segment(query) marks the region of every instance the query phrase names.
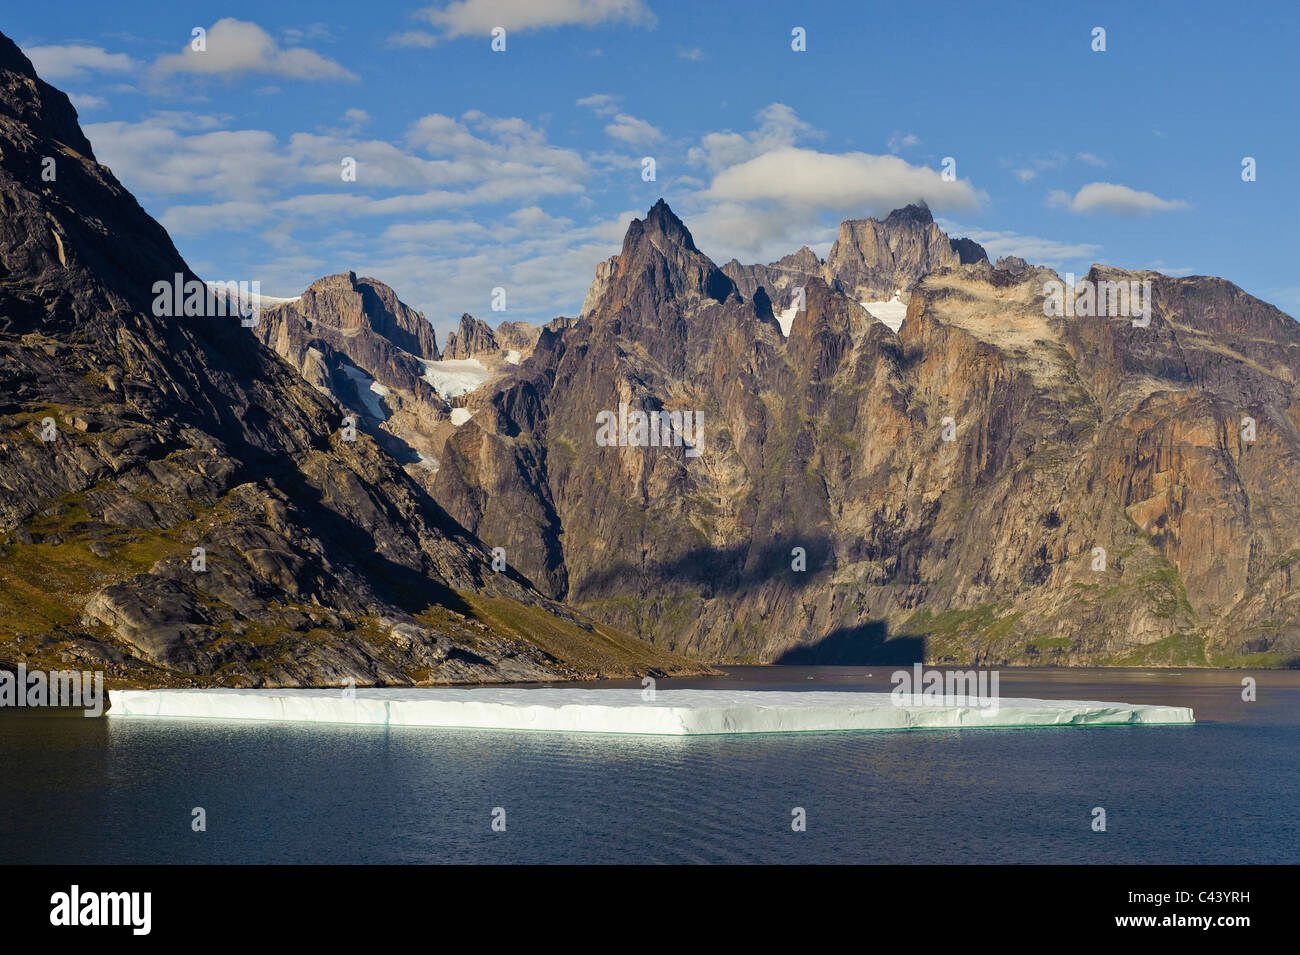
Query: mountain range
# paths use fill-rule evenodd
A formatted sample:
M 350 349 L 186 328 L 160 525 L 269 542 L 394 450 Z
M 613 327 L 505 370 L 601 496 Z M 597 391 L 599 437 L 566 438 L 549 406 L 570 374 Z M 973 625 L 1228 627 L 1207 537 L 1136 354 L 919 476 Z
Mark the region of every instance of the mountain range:
M 698 672 L 717 662 L 944 663 L 995 665 L 1285 665 L 1300 661 L 1300 611 L 1290 573 L 1300 553 L 1299 325 L 1224 279 L 1096 267 L 1071 290 L 1051 271 L 944 234 L 923 203 L 843 224 L 824 261 L 807 246 L 771 264 L 713 263 L 663 199 L 630 225 L 619 253 L 599 264 L 579 314 L 538 325 L 465 317 L 440 351 L 428 321 L 379 280 L 345 272 L 319 278 L 293 300 L 266 303 L 251 331 L 236 320 L 153 316 L 150 289 L 159 278 L 194 277 L 164 232 L 95 158 L 66 96 L 39 80 L 20 50 L 0 36 L 0 574 L 0 657 L 97 662 L 125 680 L 236 683 L 453 682 Z M 1142 315 L 1086 308 L 1088 290 L 1126 290 Z M 637 419 L 680 423 L 689 412 L 695 433 L 647 443 Z M 1051 287 L 1063 288 L 1071 307 L 1052 308 Z M 41 179 L 44 158 L 56 159 L 57 180 Z
M 383 287 L 347 276 L 317 284 L 302 301 L 331 311 L 332 327 L 312 329 L 305 347 L 292 324 L 266 322 L 292 364 L 257 342 L 238 317 L 159 317 L 154 285 L 199 282 L 167 235 L 96 158 L 67 96 L 40 80 L 18 46 L 0 34 L 0 662 L 35 667 L 92 666 L 119 683 L 273 685 L 368 683 L 403 684 L 538 680 L 706 671 L 704 666 L 594 621 L 543 595 L 454 521 L 364 429 L 352 431 L 325 383 L 343 347 L 384 377 L 436 351 L 432 330 Z

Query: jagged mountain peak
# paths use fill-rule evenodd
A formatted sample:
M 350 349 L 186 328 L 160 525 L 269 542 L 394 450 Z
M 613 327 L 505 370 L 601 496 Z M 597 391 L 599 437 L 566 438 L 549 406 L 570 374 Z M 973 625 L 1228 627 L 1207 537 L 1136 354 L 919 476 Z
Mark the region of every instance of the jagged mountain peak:
M 922 199 L 903 207 L 892 211 L 883 221 L 887 225 L 896 226 L 911 223 L 923 226 L 933 222 L 933 216 L 926 202 Z
M 446 341 L 443 354 L 444 359 L 467 359 L 481 354 L 497 352 L 501 349 L 493 330 L 487 323 L 467 313 L 463 313 L 457 330 L 449 334 Z
M 630 310 L 648 318 L 665 302 L 672 300 L 684 305 L 706 301 L 724 302 L 736 292 L 735 283 L 707 256 L 698 250 L 688 229 L 662 198 L 649 211 L 644 219 L 634 219 L 627 228 L 621 253 L 600 264 L 581 311 L 583 317 Z
M 0 116 L 8 116 L 69 147 L 81 155 L 93 160 L 94 156 L 91 145 L 80 128 L 77 112 L 66 95 L 39 78 L 30 60 L 12 40 L 0 32 L 0 73 L 8 74 L 0 87 Z
M 700 253 L 689 230 L 684 223 L 671 209 L 664 199 L 660 198 L 642 220 L 633 220 L 625 236 L 624 251 L 628 250 L 629 244 L 633 243 L 643 235 L 664 239 L 671 243 L 679 245 L 691 252 Z

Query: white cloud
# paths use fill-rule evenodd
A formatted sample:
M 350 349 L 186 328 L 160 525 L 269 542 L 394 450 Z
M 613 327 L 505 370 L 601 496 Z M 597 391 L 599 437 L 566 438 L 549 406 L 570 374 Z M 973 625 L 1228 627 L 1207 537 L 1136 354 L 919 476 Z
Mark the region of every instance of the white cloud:
M 1158 212 L 1173 211 L 1189 208 L 1189 204 L 1182 200 L 1167 200 L 1148 192 L 1135 190 L 1126 186 L 1102 182 L 1094 182 L 1083 186 L 1072 198 L 1065 192 L 1056 189 L 1047 195 L 1048 206 L 1067 208 L 1074 213 L 1087 214 L 1099 211 L 1131 215 L 1147 215 Z
M 590 108 L 597 116 L 611 116 L 618 112 L 621 97 L 615 95 L 603 93 L 598 93 L 576 100 L 575 105 Z
M 1096 167 L 1104 167 L 1108 164 L 1104 159 L 1088 152 L 1078 152 L 1075 158 L 1080 161 Z
M 734 257 L 745 263 L 773 261 L 807 244 L 822 256 L 826 253 L 838 230 L 838 220 L 832 225 L 822 220 L 821 211 L 809 205 L 752 204 L 740 202 L 716 202 L 685 219 L 700 249 L 720 264 Z
M 711 198 L 736 201 L 772 201 L 830 209 L 864 209 L 883 213 L 922 198 L 935 208 L 975 209 L 981 199 L 967 181 L 944 181 L 936 170 L 910 164 L 896 156 L 878 156 L 860 153 L 830 154 L 802 148 L 785 148 L 769 152 L 719 172 L 706 194 Z
M 225 117 L 212 117 L 203 123 L 193 114 L 178 112 L 158 114 L 138 123 L 114 122 L 87 125 L 86 132 L 102 161 L 152 207 L 160 203 L 162 224 L 185 236 L 213 232 L 255 233 L 270 241 L 272 228 L 286 245 L 305 232 L 338 231 L 339 223 L 354 219 L 394 217 L 509 202 L 533 205 L 543 196 L 583 194 L 593 174 L 579 153 L 551 145 L 542 131 L 515 117 L 491 117 L 473 110 L 459 119 L 433 114 L 414 123 L 407 132 L 405 147 L 336 131 L 291 134 L 287 140 L 269 131 L 211 129 Z M 357 182 L 344 184 L 339 173 L 344 156 L 357 160 Z M 349 111 L 344 118 L 360 123 L 359 111 Z
M 437 44 L 437 36 L 424 31 L 413 30 L 409 31 L 403 31 L 389 36 L 388 43 L 394 46 L 420 48 L 431 48 Z
M 323 22 L 314 22 L 300 28 L 295 27 L 285 28 L 282 32 L 285 42 L 294 45 L 309 41 L 321 41 L 330 42 L 334 41 L 334 30 L 330 24 Z
M 617 22 L 650 27 L 655 25 L 655 17 L 641 0 L 458 0 L 443 7 L 431 7 L 421 11 L 423 17 L 450 37 L 469 35 L 488 36 L 494 27 L 504 27 L 508 32 L 532 30 L 574 25 L 588 27 Z
M 677 57 L 691 61 L 699 61 L 703 60 L 705 55 L 702 49 L 698 47 L 687 48 L 677 47 Z
M 619 113 L 611 123 L 605 126 L 605 133 L 611 137 L 635 146 L 648 146 L 660 141 L 663 137 L 662 132 L 648 122 L 630 115 Z
M 70 93 L 68 95 L 74 106 L 80 113 L 102 108 L 106 105 L 106 100 L 100 97 L 88 94 Z
M 365 110 L 357 108 L 350 108 L 344 112 L 342 118 L 345 125 L 345 131 L 350 134 L 354 134 L 371 122 L 371 117 Z
M 23 51 L 33 63 L 38 75 L 45 80 L 79 80 L 94 72 L 126 73 L 135 69 L 139 64 L 126 54 L 110 53 L 98 46 L 69 44 L 27 47 Z
M 767 152 L 794 146 L 801 138 L 820 138 L 821 134 L 810 125 L 799 119 L 792 108 L 782 103 L 773 103 L 758 111 L 756 118 L 759 122 L 758 128 L 747 133 L 736 133 L 729 130 L 711 133 L 702 137 L 700 146 L 688 150 L 688 163 L 706 166 L 713 173 L 757 157 Z
M 921 140 L 915 134 L 909 133 L 904 134 L 894 133 L 890 138 L 888 142 L 888 148 L 891 153 L 897 153 L 904 149 L 916 147 L 921 144 Z
M 159 74 L 187 73 L 228 77 L 254 73 L 274 75 L 303 80 L 356 79 L 355 75 L 337 63 L 301 46 L 283 50 L 268 33 L 256 24 L 231 18 L 223 18 L 207 29 L 206 49 L 200 53 L 187 44 L 180 54 L 160 56 L 153 68 Z

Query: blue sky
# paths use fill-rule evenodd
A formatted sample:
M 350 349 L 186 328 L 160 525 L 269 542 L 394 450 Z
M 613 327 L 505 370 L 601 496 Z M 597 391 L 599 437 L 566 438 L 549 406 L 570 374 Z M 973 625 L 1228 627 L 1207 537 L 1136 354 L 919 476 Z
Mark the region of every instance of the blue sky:
M 1293 5 L 1181 3 L 669 3 L 662 0 L 470 0 L 434 4 L 306 2 L 208 4 L 65 0 L 9 6 L 0 27 L 31 55 L 43 77 L 72 95 L 98 156 L 167 228 L 193 268 L 210 280 L 259 280 L 266 294 L 292 296 L 318 276 L 349 269 L 385 280 L 444 335 L 464 310 L 493 322 L 576 314 L 598 261 L 618 251 L 627 222 L 663 195 L 714 260 L 770 261 L 805 244 L 824 256 L 842 219 L 876 215 L 923 197 L 950 233 L 973 236 L 989 249 L 1081 275 L 1092 262 L 1225 278 L 1299 316 L 1300 280 L 1294 273 L 1300 195 L 1294 42 L 1300 16 Z M 507 312 L 490 311 L 492 288 L 507 289 Z M 208 31 L 205 52 L 187 50 L 195 26 Z M 506 27 L 506 51 L 491 50 L 492 26 Z M 1242 158 L 1256 159 L 1257 181 L 1242 182 Z M 355 183 L 341 179 L 342 158 L 357 159 Z M 943 157 L 955 159 L 956 182 L 939 177 Z M 806 52 L 790 49 L 794 27 L 806 30 Z M 1094 26 L 1106 29 L 1106 52 L 1092 50 Z M 642 181 L 643 157 L 655 159 L 656 182 Z

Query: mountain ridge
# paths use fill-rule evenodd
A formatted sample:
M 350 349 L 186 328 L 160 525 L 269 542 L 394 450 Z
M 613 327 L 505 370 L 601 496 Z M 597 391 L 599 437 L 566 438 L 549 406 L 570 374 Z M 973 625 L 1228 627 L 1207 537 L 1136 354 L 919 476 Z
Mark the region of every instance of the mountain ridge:
M 703 668 L 597 623 L 543 596 L 455 522 L 363 430 L 352 435 L 340 407 L 241 327 L 238 315 L 162 318 L 152 309 L 158 283 L 204 287 L 161 228 L 94 157 L 67 96 L 40 80 L 12 41 L 0 34 L 0 445 L 0 656 L 54 669 L 69 663 L 103 669 L 111 683 L 238 686 L 469 683 L 699 671 Z M 51 182 L 40 175 L 50 157 L 57 173 Z

